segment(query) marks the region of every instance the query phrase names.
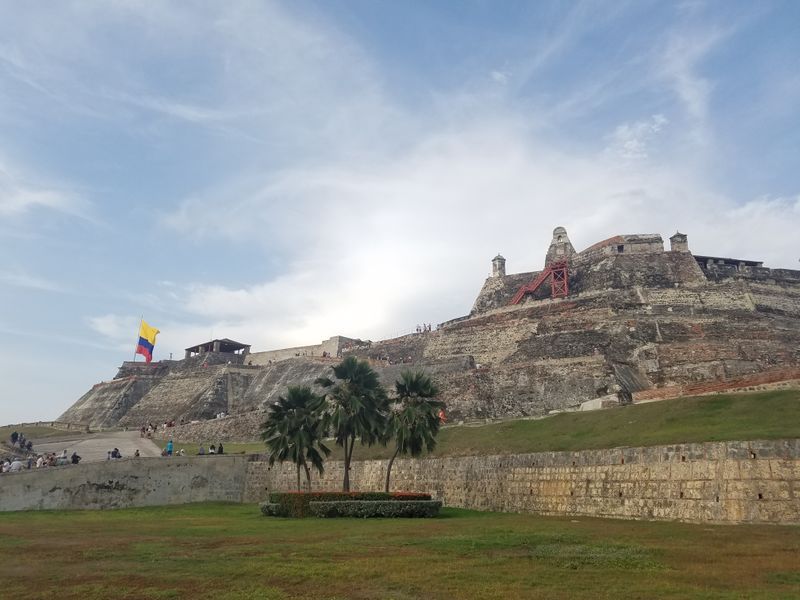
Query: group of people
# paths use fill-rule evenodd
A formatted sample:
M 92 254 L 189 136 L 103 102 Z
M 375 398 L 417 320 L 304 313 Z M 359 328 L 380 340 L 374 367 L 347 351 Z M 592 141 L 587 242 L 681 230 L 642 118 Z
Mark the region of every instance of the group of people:
M 24 433 L 20 433 L 15 431 L 11 434 L 10 439 L 12 447 L 16 447 L 22 450 L 32 451 L 33 445 L 32 441 L 26 439 Z
M 48 453 L 40 454 L 35 457 L 32 454 L 24 458 L 16 457 L 9 457 L 0 463 L 0 473 L 18 472 L 23 470 L 27 470 L 73 464 L 78 464 L 82 458 L 74 451 L 70 457 L 65 448 L 61 453 Z
M 148 424 L 140 426 L 140 437 L 145 438 L 152 438 L 153 434 L 160 428 L 151 422 L 146 423 Z M 169 428 L 175 427 L 176 423 L 174 419 L 164 422 L 160 427 L 161 431 L 165 431 Z M 179 424 L 184 425 L 184 419 L 182 417 Z
M 429 322 L 428 324 L 423 323 L 422 325 L 417 325 L 416 328 L 416 333 L 422 333 L 429 332 L 432 330 L 432 326 Z
M 200 444 L 197 455 L 207 455 L 224 454 L 224 448 L 221 443 L 217 446 L 211 444 L 207 451 L 204 444 Z M 184 456 L 187 454 L 183 448 L 175 452 L 173 440 L 170 438 L 161 453 L 161 455 L 166 457 L 171 456 Z
M 207 452 L 203 444 L 200 445 L 198 451 L 198 455 L 207 455 L 224 454 L 224 449 L 221 443 L 217 446 L 213 444 L 210 445 Z

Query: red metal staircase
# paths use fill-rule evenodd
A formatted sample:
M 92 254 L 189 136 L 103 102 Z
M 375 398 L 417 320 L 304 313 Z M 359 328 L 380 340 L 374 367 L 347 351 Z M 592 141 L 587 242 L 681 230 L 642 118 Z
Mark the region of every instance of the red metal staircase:
M 520 303 L 526 294 L 533 293 L 550 277 L 551 279 L 551 294 L 552 298 L 560 298 L 567 297 L 568 293 L 568 265 L 566 260 L 560 260 L 552 263 L 548 266 L 531 282 L 521 287 L 510 301 L 509 305 L 515 305 Z

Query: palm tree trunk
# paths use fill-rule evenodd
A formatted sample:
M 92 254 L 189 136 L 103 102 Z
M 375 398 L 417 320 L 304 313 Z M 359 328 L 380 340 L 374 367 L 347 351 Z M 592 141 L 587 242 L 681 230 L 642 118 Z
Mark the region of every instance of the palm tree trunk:
M 350 492 L 350 465 L 355 439 L 354 437 L 349 439 L 349 445 L 348 443 L 348 439 L 345 440 L 345 462 L 344 469 L 345 469 L 343 485 L 343 492 Z
M 300 464 L 296 464 L 297 474 L 297 488 L 298 492 L 301 491 L 300 469 Z
M 385 492 L 387 493 L 389 492 L 391 471 L 393 463 L 398 455 L 400 450 L 399 445 L 396 449 L 394 454 L 389 461 L 387 468 L 386 482 L 385 487 Z
M 310 494 L 311 490 L 311 472 L 305 460 L 303 462 L 303 467 L 305 471 L 306 475 L 307 485 L 307 490 Z

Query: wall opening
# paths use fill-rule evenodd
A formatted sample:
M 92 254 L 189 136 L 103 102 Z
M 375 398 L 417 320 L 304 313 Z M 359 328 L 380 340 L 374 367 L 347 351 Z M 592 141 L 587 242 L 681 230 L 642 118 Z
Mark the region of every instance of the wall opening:
M 758 493 L 758 498 L 759 500 L 763 500 L 763 495 L 762 493 Z
M 619 253 L 623 253 L 624 251 L 624 245 L 618 245 L 617 248 L 617 252 Z
M 681 462 L 686 462 L 686 457 L 687 456 L 683 455 L 681 457 Z
M 751 451 L 750 454 L 750 458 L 752 459 L 756 459 L 757 457 L 756 453 Z
M 684 493 L 682 490 L 679 495 L 679 496 L 681 499 L 684 498 Z

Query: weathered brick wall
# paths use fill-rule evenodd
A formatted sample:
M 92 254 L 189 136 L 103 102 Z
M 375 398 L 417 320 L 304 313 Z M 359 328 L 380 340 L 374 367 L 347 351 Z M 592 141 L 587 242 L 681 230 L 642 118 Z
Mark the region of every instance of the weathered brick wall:
M 800 440 L 687 444 L 639 448 L 624 448 L 575 452 L 554 452 L 501 456 L 481 456 L 418 460 L 397 460 L 392 472 L 392 489 L 430 492 L 449 506 L 484 510 L 538 513 L 552 515 L 675 520 L 705 522 L 800 523 Z M 261 501 L 269 490 L 295 490 L 295 471 L 291 465 L 275 465 L 271 469 L 264 460 L 248 463 L 245 501 Z M 354 490 L 383 490 L 387 460 L 355 462 L 350 473 Z M 323 479 L 313 478 L 313 488 L 321 490 L 341 489 L 342 462 L 329 462 Z

